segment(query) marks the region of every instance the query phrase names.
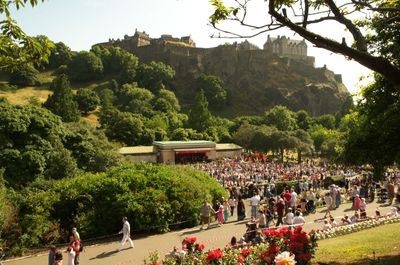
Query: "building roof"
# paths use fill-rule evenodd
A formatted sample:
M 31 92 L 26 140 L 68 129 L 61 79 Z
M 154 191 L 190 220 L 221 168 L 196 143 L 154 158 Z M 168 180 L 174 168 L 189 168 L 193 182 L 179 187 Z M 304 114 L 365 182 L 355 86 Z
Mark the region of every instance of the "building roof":
M 123 147 L 119 149 L 119 153 L 122 155 L 133 155 L 146 154 L 150 154 L 154 153 L 154 147 L 152 146 L 134 146 L 132 147 Z
M 214 148 L 217 144 L 215 142 L 209 141 L 198 140 L 196 141 L 155 141 L 153 144 L 158 147 L 162 149 L 179 148 L 196 148 L 200 147 L 205 148 L 210 147 Z
M 242 149 L 242 147 L 238 145 L 231 143 L 224 143 L 220 144 L 216 144 L 216 149 L 217 151 L 232 150 L 237 150 Z

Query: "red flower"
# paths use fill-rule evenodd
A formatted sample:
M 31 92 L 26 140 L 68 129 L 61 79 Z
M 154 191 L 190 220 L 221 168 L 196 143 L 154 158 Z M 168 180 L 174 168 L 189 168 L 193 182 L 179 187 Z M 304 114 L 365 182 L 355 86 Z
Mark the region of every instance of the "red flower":
M 214 261 L 222 258 L 223 257 L 223 253 L 220 249 L 216 249 L 214 250 L 210 250 L 207 255 L 206 260 L 207 262 L 212 261 Z
M 197 238 L 195 237 L 187 237 L 183 240 L 187 243 L 185 244 L 192 244 L 196 242 L 197 240 Z
M 299 255 L 299 259 L 303 261 L 309 261 L 312 257 L 310 253 L 303 253 Z
M 291 244 L 289 246 L 289 250 L 293 252 L 294 251 L 298 250 L 302 250 L 304 246 L 303 243 L 299 242 L 291 242 Z
M 203 251 L 205 247 L 204 244 L 197 244 L 196 246 L 196 250 L 201 251 Z
M 270 253 L 278 253 L 280 249 L 280 247 L 276 245 L 272 245 L 266 250 Z
M 241 254 L 243 257 L 247 257 L 248 255 L 252 253 L 253 252 L 249 249 L 244 248 L 243 250 L 242 248 Z
M 236 264 L 240 265 L 244 263 L 244 257 L 240 255 L 238 258 L 238 263 Z

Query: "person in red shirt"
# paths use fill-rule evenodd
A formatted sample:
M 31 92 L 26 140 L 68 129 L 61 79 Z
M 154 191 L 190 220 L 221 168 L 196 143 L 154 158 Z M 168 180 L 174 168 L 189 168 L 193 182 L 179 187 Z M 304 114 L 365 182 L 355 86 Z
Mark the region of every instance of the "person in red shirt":
M 289 212 L 288 211 L 289 206 L 290 208 L 290 204 L 292 196 L 290 192 L 288 191 L 290 190 L 286 190 L 284 194 L 283 193 L 283 197 L 285 208 L 285 213 Z

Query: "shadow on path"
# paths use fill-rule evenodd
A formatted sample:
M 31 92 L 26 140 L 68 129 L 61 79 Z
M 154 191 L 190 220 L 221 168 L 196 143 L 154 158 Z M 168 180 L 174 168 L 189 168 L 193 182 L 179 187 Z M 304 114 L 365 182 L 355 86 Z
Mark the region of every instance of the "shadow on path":
M 90 258 L 90 260 L 100 259 L 104 259 L 105 258 L 110 257 L 120 252 L 121 251 L 115 250 L 108 252 L 103 252 L 94 257 Z M 126 249 L 122 249 L 121 252 L 127 250 L 131 249 L 129 248 L 124 248 Z

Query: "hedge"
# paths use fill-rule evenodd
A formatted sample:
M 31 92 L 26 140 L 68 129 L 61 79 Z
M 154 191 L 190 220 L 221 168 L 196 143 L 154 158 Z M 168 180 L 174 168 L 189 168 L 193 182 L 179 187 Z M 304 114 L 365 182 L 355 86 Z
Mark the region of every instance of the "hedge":
M 105 173 L 93 174 L 86 174 L 75 178 L 49 181 L 45 180 L 38 180 L 20 192 L 14 193 L 13 198 L 19 210 L 19 230 L 21 234 L 8 242 L 14 249 L 13 253 L 20 253 L 29 248 L 43 247 L 49 244 L 65 242 L 68 232 L 73 227 L 77 227 L 83 239 L 115 234 L 121 227 L 121 220 L 123 216 L 129 217 L 132 231 L 139 231 L 164 232 L 170 230 L 170 224 L 179 223 L 175 228 L 189 227 L 197 224 L 199 219 L 199 209 L 204 198 L 214 201 L 226 196 L 226 191 L 212 178 L 205 173 L 187 167 L 145 164 L 137 165 L 123 165 L 110 170 Z

